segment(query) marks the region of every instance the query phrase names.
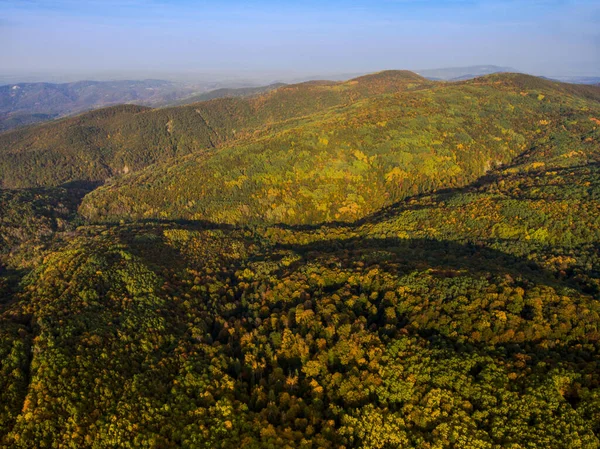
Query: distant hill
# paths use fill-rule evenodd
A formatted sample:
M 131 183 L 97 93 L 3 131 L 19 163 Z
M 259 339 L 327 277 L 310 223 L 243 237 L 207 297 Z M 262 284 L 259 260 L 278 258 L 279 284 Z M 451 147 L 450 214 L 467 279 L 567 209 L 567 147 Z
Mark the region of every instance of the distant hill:
M 285 83 L 275 83 L 265 86 L 238 88 L 224 88 L 212 90 L 204 93 L 185 98 L 172 104 L 172 106 L 190 104 L 219 98 L 236 97 L 245 97 L 265 93 L 286 85 Z
M 194 93 L 195 89 L 168 81 L 156 80 L 144 80 L 142 81 L 84 81 L 60 84 L 46 83 L 23 83 L 0 86 L 0 131 L 6 130 L 20 126 L 110 105 L 129 103 L 156 105 L 171 102 Z
M 456 81 L 470 79 L 480 76 L 496 73 L 509 72 L 519 72 L 511 67 L 504 67 L 492 65 L 479 65 L 477 66 L 459 67 L 432 69 L 418 70 L 417 73 L 426 78 L 436 80 Z
M 554 76 L 549 78 L 559 81 L 563 82 L 579 84 L 583 84 L 600 85 L 600 77 L 596 76 Z

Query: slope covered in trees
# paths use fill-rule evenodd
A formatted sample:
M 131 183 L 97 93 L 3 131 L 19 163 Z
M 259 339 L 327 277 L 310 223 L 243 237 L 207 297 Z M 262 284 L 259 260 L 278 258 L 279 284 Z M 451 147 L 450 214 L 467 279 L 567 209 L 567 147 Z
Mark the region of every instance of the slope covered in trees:
M 161 80 L 146 80 L 140 81 L 124 80 L 122 81 L 82 81 L 58 84 L 50 83 L 23 83 L 4 85 L 0 85 L 0 131 L 6 130 L 31 123 L 46 121 L 54 118 L 78 113 L 96 108 L 119 104 L 130 103 L 154 105 L 176 100 L 195 93 L 195 88 Z
M 214 152 L 197 154 L 163 163 L 117 180 L 87 196 L 80 211 L 92 220 L 145 219 L 201 219 L 227 223 L 272 223 L 307 224 L 331 221 L 353 221 L 406 197 L 440 188 L 466 185 L 496 165 L 508 164 L 518 156 L 544 146 L 553 147 L 547 157 L 560 159 L 569 165 L 577 153 L 591 154 L 588 150 L 597 146 L 600 91 L 594 88 L 563 85 L 521 75 L 496 75 L 465 83 L 445 84 L 417 90 L 370 97 L 346 106 L 328 109 L 324 112 L 279 124 L 255 133 L 251 139 L 238 140 Z
M 384 447 L 495 448 L 598 447 L 600 427 L 599 308 L 600 167 L 594 162 L 567 164 L 549 158 L 543 167 L 527 161 L 492 173 L 464 189 L 414 197 L 355 224 L 309 228 L 281 227 L 235 228 L 212 223 L 82 226 L 63 247 L 53 251 L 25 278 L 1 313 L 3 387 L 2 436 L 5 447 L 59 446 L 94 447 Z
M 396 71 L 367 76 L 343 83 L 314 82 L 282 87 L 258 97 L 246 98 L 224 98 L 187 106 L 151 110 L 140 106 L 120 106 L 99 110 L 47 124 L 0 134 L 0 186 L 4 188 L 18 188 L 44 186 L 56 186 L 75 181 L 104 181 L 111 176 L 136 170 L 158 161 L 217 147 L 228 141 L 251 136 L 258 129 L 265 128 L 287 119 L 314 113 L 337 105 L 348 104 L 363 97 L 413 88 L 430 83 L 411 72 Z
M 82 198 L 90 184 L 0 191 L 0 447 L 292 448 L 600 448 L 600 118 L 595 87 L 579 88 L 527 77 L 500 75 L 411 92 L 369 97 L 310 116 L 274 123 L 202 155 L 194 154 L 130 174 Z M 271 169 L 272 191 L 282 190 L 277 162 L 309 172 L 302 180 L 309 191 L 346 188 L 323 174 L 323 161 L 346 152 L 364 165 L 339 163 L 335 170 L 362 177 L 362 195 L 386 181 L 385 171 L 369 174 L 404 151 L 413 158 L 403 166 L 408 181 L 423 188 L 396 191 L 372 208 L 364 207 L 355 221 L 306 225 L 329 218 L 313 214 L 313 202 L 300 206 L 303 226 L 274 224 L 266 206 L 248 194 L 249 220 L 236 220 L 225 200 L 209 214 L 188 217 L 171 204 L 172 177 L 193 188 L 203 184 L 229 192 L 225 162 L 260 181 L 267 176 L 255 162 L 261 157 Z M 293 140 L 305 146 L 291 158 L 281 148 Z M 144 214 L 144 198 L 154 198 L 158 214 Z M 115 110 L 124 120 L 155 112 Z M 76 211 L 89 211 L 106 208 L 91 221 Z M 376 124 L 384 117 L 396 127 L 381 126 Z M 432 144 L 441 131 L 447 143 Z M 433 169 L 432 185 L 422 180 Z M 463 169 L 460 180 L 453 166 Z M 420 148 L 433 148 L 422 157 Z M 349 175 L 347 184 L 359 186 Z
M 275 83 L 264 86 L 254 87 L 230 88 L 222 88 L 213 90 L 186 98 L 175 103 L 172 105 L 184 105 L 221 98 L 234 97 L 245 97 L 257 95 L 269 92 L 285 85 L 285 83 Z

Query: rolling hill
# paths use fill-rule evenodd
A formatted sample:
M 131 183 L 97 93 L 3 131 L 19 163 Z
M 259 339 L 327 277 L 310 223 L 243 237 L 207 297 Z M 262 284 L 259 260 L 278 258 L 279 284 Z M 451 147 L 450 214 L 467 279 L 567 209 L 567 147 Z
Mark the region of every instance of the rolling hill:
M 80 211 L 91 220 L 150 219 L 180 219 L 207 220 L 230 224 L 261 223 L 310 224 L 335 221 L 354 221 L 409 196 L 442 188 L 465 186 L 496 165 L 510 164 L 522 154 L 528 154 L 532 165 L 555 159 L 565 166 L 598 159 L 596 117 L 600 116 L 600 92 L 597 88 L 563 85 L 523 75 L 494 75 L 468 82 L 434 85 L 414 90 L 366 97 L 347 106 L 334 107 L 301 119 L 289 120 L 224 145 L 215 152 L 195 154 L 172 160 L 117 179 L 87 196 Z M 552 148 L 538 158 L 541 148 L 549 147 L 548 142 L 553 142 Z
M 424 86 L 431 83 L 412 73 L 399 71 L 367 76 L 343 83 L 313 82 L 283 87 L 257 97 L 217 99 L 192 105 L 151 110 L 137 106 L 121 106 L 89 112 L 79 116 L 30 128 L 17 130 L 0 135 L 0 186 L 7 188 L 54 186 L 76 181 L 99 182 L 117 174 L 137 170 L 155 162 L 174 157 L 217 147 L 226 142 L 250 136 L 258 129 L 266 128 L 284 120 L 311 114 L 331 107 L 350 103 L 364 97 Z
M 218 99 L 164 110 L 124 105 L 0 135 L 0 310 L 0 448 L 75 447 L 229 448 L 233 447 L 509 449 L 600 448 L 600 88 L 565 84 L 519 74 L 496 74 L 461 82 L 435 83 L 406 72 L 384 72 L 341 83 L 323 82 L 286 86 L 254 97 Z
M 21 126 L 111 105 L 127 103 L 133 103 L 151 105 L 171 102 L 194 93 L 197 89 L 168 81 L 157 80 L 130 81 L 82 81 L 58 84 L 52 83 L 19 83 L 0 86 L 0 132 Z

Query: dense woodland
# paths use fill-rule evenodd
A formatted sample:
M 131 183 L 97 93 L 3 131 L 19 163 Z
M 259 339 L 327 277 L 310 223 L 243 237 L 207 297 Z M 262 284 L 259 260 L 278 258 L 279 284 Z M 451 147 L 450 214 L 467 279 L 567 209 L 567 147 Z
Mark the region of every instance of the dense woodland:
M 570 96 L 532 77 L 503 75 L 465 84 L 449 84 L 390 95 L 379 95 L 355 102 L 350 106 L 329 109 L 323 113 L 288 121 L 256 133 L 248 143 L 239 141 L 223 147 L 216 154 L 204 152 L 164 163 L 116 180 L 88 195 L 80 211 L 91 220 L 148 219 L 206 219 L 221 223 L 272 223 L 305 224 L 335 221 L 351 222 L 407 197 L 441 188 L 464 186 L 495 166 L 510 163 L 517 156 L 535 148 L 530 164 L 556 163 L 564 166 L 589 157 L 588 149 L 597 145 L 597 123 L 591 119 L 600 115 L 600 103 L 580 97 Z M 552 147 L 544 154 L 537 147 Z
M 4 185 L 28 188 L 0 190 L 0 442 L 2 448 L 106 448 L 110 447 L 207 448 L 599 448 L 600 439 L 600 88 L 565 85 L 516 75 L 496 75 L 459 83 L 406 83 L 407 73 L 381 74 L 345 83 L 287 86 L 257 97 L 216 100 L 192 106 L 200 110 L 219 109 L 211 117 L 225 126 L 211 128 L 212 145 L 198 140 L 180 155 L 171 148 L 143 146 L 147 134 L 104 153 L 104 163 L 125 153 L 141 162 L 97 189 L 92 183 L 119 173 L 107 165 L 104 172 L 84 163 L 47 164 L 52 158 L 75 157 L 77 145 L 59 144 L 64 135 L 89 122 L 118 133 L 147 116 L 149 126 L 188 109 L 146 110 L 123 107 L 94 112 L 68 121 L 0 135 L 0 151 L 14 158 L 1 171 Z M 85 157 L 100 150 L 105 131 L 91 132 Z M 273 112 L 286 98 L 297 107 L 294 112 Z M 255 107 L 254 115 L 241 119 L 245 107 Z M 235 120 L 247 127 L 226 129 Z M 189 129 L 205 132 L 189 121 Z
M 153 163 L 192 153 L 204 152 L 236 139 L 253 135 L 256 131 L 288 119 L 312 114 L 336 105 L 348 104 L 361 98 L 378 94 L 418 88 L 432 83 L 410 72 L 384 72 L 343 83 L 323 82 L 311 82 L 283 87 L 260 96 L 247 98 L 231 97 L 172 108 L 153 109 L 131 105 L 122 105 L 98 110 L 35 127 L 20 129 L 0 135 L 0 187 L 11 188 L 58 186 L 74 181 L 102 182 L 114 175 L 140 169 Z

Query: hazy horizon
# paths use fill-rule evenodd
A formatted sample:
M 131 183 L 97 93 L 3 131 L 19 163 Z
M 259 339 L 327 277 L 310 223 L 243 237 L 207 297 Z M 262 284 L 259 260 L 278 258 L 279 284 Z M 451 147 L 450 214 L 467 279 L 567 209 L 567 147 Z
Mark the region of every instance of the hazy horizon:
M 441 1 L 397 0 L 361 1 L 339 0 L 328 2 L 305 1 L 280 3 L 268 0 L 211 2 L 143 0 L 76 1 L 72 0 L 0 0 L 0 38 L 2 42 L 0 75 L 10 83 L 23 78 L 91 79 L 156 78 L 168 79 L 203 76 L 262 81 L 289 80 L 302 77 L 364 73 L 388 69 L 418 70 L 478 65 L 506 66 L 531 74 L 550 76 L 600 76 L 600 7 L 597 1 L 583 0 L 573 1 L 457 0 Z

